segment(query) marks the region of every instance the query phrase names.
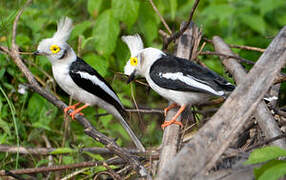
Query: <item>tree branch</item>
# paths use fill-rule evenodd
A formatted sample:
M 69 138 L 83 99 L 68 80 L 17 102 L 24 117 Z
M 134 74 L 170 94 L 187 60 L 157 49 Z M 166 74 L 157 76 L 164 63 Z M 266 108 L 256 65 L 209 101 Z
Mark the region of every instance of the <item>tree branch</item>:
M 261 101 L 258 105 L 256 109 L 254 114 L 258 124 L 267 138 L 271 138 L 280 135 L 281 133 L 280 129 L 264 101 Z M 237 84 L 241 84 L 244 81 L 247 74 L 241 65 L 231 58 L 225 58 L 221 57 L 222 60 L 227 69 L 233 76 L 234 77 Z M 216 51 L 229 55 L 234 55 L 233 53 L 224 41 L 220 38 L 216 36 L 213 39 L 213 41 Z M 274 141 L 274 145 L 280 146 L 282 148 L 286 148 L 286 144 L 284 140 Z
M 221 155 L 239 132 L 247 120 L 251 115 L 269 88 L 273 83 L 275 78 L 286 63 L 286 25 L 275 38 L 244 79 L 236 88 L 217 112 L 193 137 L 182 149 L 171 163 L 165 168 L 162 177 L 158 179 L 168 180 L 169 179 L 185 179 L 186 176 L 190 179 L 198 177 L 201 175 L 206 173 L 216 162 Z
M 145 168 L 140 163 L 136 158 L 126 151 L 118 146 L 112 139 L 97 131 L 87 119 L 80 115 L 76 115 L 76 119 L 84 128 L 84 132 L 91 137 L 97 141 L 103 144 L 112 152 L 116 154 L 131 165 L 137 172 L 141 176 L 146 176 L 150 178 L 150 176 Z M 24 9 L 23 7 L 18 13 L 15 19 L 13 24 L 12 47 L 11 51 L 7 52 L 9 56 L 13 59 L 14 62 L 22 72 L 27 79 L 34 91 L 38 93 L 59 108 L 63 110 L 67 105 L 45 90 L 39 86 L 33 75 L 26 66 L 23 62 L 19 54 L 18 48 L 15 41 L 16 37 L 17 25 L 19 19 Z M 32 0 L 28 0 L 24 7 L 26 7 Z M 69 113 L 73 111 L 70 109 Z
M 194 4 L 190 13 L 189 18 L 187 22 L 179 31 L 172 34 L 166 39 L 164 39 L 163 50 L 166 50 L 167 49 L 169 44 L 173 41 L 174 41 L 180 37 L 187 29 L 190 25 L 191 21 L 193 17 L 193 15 L 198 5 L 200 0 L 195 0 Z

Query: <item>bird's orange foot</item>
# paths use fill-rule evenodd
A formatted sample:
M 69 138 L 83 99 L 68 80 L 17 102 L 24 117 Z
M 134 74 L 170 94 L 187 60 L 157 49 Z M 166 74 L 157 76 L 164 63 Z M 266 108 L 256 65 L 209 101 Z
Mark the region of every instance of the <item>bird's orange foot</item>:
M 170 105 L 164 109 L 164 113 L 165 117 L 167 116 L 167 112 L 173 108 L 179 106 L 175 103 L 174 103 Z
M 79 107 L 80 103 L 78 103 L 73 105 L 72 105 L 65 108 L 64 109 L 64 113 L 67 114 L 67 113 L 70 109 L 75 110 L 78 105 Z
M 70 114 L 71 117 L 74 121 L 76 114 L 78 114 L 79 113 L 82 117 L 84 114 L 76 110 L 71 113 Z
M 165 121 L 161 126 L 162 130 L 163 129 L 168 126 L 172 124 L 176 124 L 181 126 L 182 128 L 183 126 L 183 124 L 179 121 L 175 120 L 177 119 L 173 119 L 169 121 Z
M 78 113 L 83 116 L 84 114 L 79 111 L 81 111 L 89 106 L 90 105 L 86 104 L 81 107 L 76 109 L 71 113 L 70 114 L 71 118 L 74 119 L 75 119 L 76 114 L 78 114 Z

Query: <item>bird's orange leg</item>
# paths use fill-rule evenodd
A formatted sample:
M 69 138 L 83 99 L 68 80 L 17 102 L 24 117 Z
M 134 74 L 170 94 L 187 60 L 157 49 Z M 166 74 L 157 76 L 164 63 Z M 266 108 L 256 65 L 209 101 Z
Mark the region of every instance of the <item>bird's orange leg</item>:
M 83 113 L 80 113 L 80 111 L 88 107 L 90 105 L 86 104 L 81 107 L 76 109 L 71 113 L 70 112 L 70 117 L 71 115 L 72 119 L 74 119 L 76 114 L 79 113 L 81 114 L 79 115 L 83 115 Z
M 176 124 L 181 126 L 182 128 L 183 126 L 183 124 L 181 122 L 177 121 L 178 116 L 184 111 L 187 105 L 182 105 L 174 117 L 169 121 L 165 121 L 161 126 L 163 128 L 164 128 L 172 124 Z
M 66 114 L 70 109 L 75 110 L 77 106 L 78 106 L 82 103 L 80 103 L 80 102 L 73 105 L 69 106 L 64 109 L 64 113 Z
M 168 111 L 173 108 L 179 106 L 175 103 L 173 103 L 164 109 L 164 114 L 166 118 L 166 116 Z

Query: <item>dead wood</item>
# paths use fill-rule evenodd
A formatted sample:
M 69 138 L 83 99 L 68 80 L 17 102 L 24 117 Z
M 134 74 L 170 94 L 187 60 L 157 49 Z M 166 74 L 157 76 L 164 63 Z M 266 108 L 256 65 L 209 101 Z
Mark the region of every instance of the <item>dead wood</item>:
M 180 126 L 178 125 L 172 124 L 174 125 L 167 126 L 164 130 L 164 131 L 161 148 L 160 160 L 158 172 L 160 177 L 160 173 L 173 158 L 176 154 L 178 150 L 180 137 Z M 192 24 L 183 34 L 178 40 L 178 45 L 177 49 L 176 56 L 188 59 L 191 57 L 192 52 L 192 48 L 194 44 L 194 40 L 193 36 L 192 36 L 195 30 L 195 26 Z M 178 108 L 174 108 L 169 111 L 168 112 L 165 120 L 167 121 L 171 120 L 178 110 Z M 177 121 L 181 121 L 182 117 L 181 115 L 177 120 Z M 182 23 L 181 28 L 185 27 L 185 23 Z M 187 112 L 188 114 L 192 112 Z
M 264 101 L 261 101 L 258 105 L 256 109 L 254 114 L 256 119 L 266 138 L 271 138 L 282 134 L 279 127 L 271 113 L 267 107 Z M 247 74 L 244 69 L 236 60 L 232 58 L 228 58 L 220 57 L 223 61 L 222 61 L 225 66 L 227 69 L 233 76 L 235 80 L 238 85 L 242 83 L 244 80 Z M 212 41 L 214 45 L 217 52 L 222 53 L 229 55 L 234 55 L 230 48 L 228 46 L 220 37 L 216 36 L 215 36 Z M 284 139 L 281 139 L 281 140 L 273 142 L 273 145 L 276 145 L 282 148 L 286 148 L 286 144 Z
M 173 161 L 166 166 L 165 167 L 158 179 L 162 179 L 166 180 L 171 179 L 184 179 L 187 177 L 190 179 L 206 174 L 211 167 L 213 167 L 218 159 L 239 132 L 243 125 L 254 111 L 267 91 L 273 83 L 275 78 L 278 74 L 286 61 L 286 25 L 274 39 L 245 78 L 236 88 L 217 112 L 194 136 L 192 140 L 182 148 L 182 149 L 173 160 Z

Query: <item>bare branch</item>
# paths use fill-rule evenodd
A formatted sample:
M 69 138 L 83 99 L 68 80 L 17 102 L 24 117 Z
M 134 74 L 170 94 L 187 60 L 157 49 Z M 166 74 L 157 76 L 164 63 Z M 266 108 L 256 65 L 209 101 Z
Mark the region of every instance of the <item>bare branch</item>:
M 230 44 L 228 45 L 232 48 L 236 48 L 246 50 L 252 51 L 263 52 L 261 53 L 265 52 L 265 49 L 260 48 L 256 47 L 247 46 L 243 45 L 238 45 Z
M 179 30 L 179 31 L 174 33 L 170 35 L 170 37 L 164 40 L 163 49 L 164 50 L 165 50 L 169 47 L 168 46 L 171 42 L 176 40 L 177 39 L 186 31 L 190 24 L 193 17 L 193 15 L 198 5 L 200 0 L 195 0 L 195 2 L 190 13 L 189 18 L 187 22 L 184 27 Z
M 150 3 L 152 7 L 159 17 L 161 21 L 169 33 L 172 34 L 172 32 L 168 25 L 159 11 L 153 1 L 154 0 L 149 0 Z
M 94 162 L 84 162 L 66 165 L 61 165 L 44 167 L 34 168 L 30 168 L 14 170 L 8 171 L 11 173 L 16 175 L 23 174 L 32 174 L 48 172 L 56 171 L 60 171 L 70 169 L 80 168 L 98 166 L 102 166 L 103 164 L 103 162 L 101 161 L 96 161 Z M 126 163 L 120 158 L 115 157 L 117 158 L 112 158 L 104 162 L 106 163 L 110 165 L 117 165 Z M 10 175 L 4 170 L 0 170 L 0 176 L 5 176 Z
M 246 151 L 250 151 L 257 148 L 262 146 L 273 142 L 280 139 L 285 138 L 286 138 L 286 134 L 282 134 L 275 137 L 271 138 L 269 138 L 267 139 L 262 142 L 256 144 L 252 146 L 247 148 Z
M 84 128 L 84 132 L 91 137 L 97 141 L 103 144 L 111 151 L 116 154 L 124 160 L 129 163 L 130 163 L 140 176 L 146 176 L 149 178 L 150 176 L 145 168 L 141 165 L 139 161 L 129 153 L 123 149 L 118 146 L 112 139 L 97 131 L 87 119 L 80 115 L 76 115 L 76 119 Z M 67 105 L 45 90 L 41 88 L 35 79 L 33 75 L 26 66 L 23 62 L 19 54 L 19 52 L 16 44 L 15 44 L 17 25 L 17 23 L 24 9 L 25 8 L 21 9 L 17 15 L 13 24 L 12 48 L 12 50 L 8 52 L 8 55 L 12 58 L 14 62 L 26 77 L 34 91 L 38 93 L 59 108 L 63 110 Z M 25 5 L 29 4 L 32 0 L 28 0 Z M 71 110 L 70 109 L 69 113 L 73 111 Z
M 158 179 L 168 180 L 169 179 L 185 179 L 185 177 L 192 179 L 206 173 L 216 162 L 221 155 L 239 132 L 247 120 L 252 114 L 269 88 L 273 83 L 275 78 L 279 73 L 281 69 L 286 63 L 286 25 L 274 39 L 241 83 L 235 89 L 216 113 L 193 137 L 182 149 L 176 156 L 172 162 L 168 164 L 164 170 L 162 177 Z

